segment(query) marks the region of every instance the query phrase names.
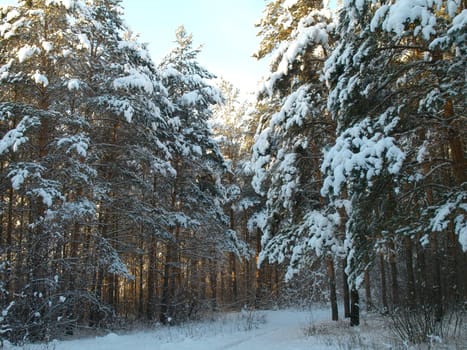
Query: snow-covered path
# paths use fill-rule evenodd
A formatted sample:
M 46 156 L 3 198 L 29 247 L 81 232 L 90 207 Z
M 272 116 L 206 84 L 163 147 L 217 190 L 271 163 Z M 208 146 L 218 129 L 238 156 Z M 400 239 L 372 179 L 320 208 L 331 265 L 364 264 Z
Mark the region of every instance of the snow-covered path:
M 333 348 L 316 342 L 315 338 L 305 336 L 304 329 L 313 322 L 329 320 L 329 311 L 320 309 L 311 311 L 280 310 L 238 314 L 231 314 L 215 321 L 194 323 L 181 326 L 167 327 L 159 327 L 152 330 L 142 331 L 125 335 L 110 334 L 100 337 L 63 341 L 55 341 L 47 347 L 56 350 L 228 350 L 302 350 L 306 349 L 329 350 Z M 40 345 L 28 345 L 27 350 L 44 350 L 44 344 Z M 17 347 L 7 347 L 7 349 L 22 349 Z

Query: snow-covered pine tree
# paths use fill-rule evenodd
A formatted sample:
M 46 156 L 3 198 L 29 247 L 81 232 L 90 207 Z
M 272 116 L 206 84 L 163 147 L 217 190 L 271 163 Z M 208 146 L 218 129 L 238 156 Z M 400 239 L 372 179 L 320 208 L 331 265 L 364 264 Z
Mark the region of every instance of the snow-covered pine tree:
M 96 164 L 97 176 L 93 194 L 97 207 L 97 226 L 90 237 L 93 247 L 91 259 L 94 263 L 90 282 L 98 298 L 104 302 L 113 305 L 118 305 L 119 279 L 132 279 L 127 267 L 125 257 L 131 258 L 135 254 L 142 254 L 144 258 L 152 259 L 155 237 L 166 236 L 165 219 L 161 204 L 157 199 L 156 184 L 175 172 L 168 161 L 171 156 L 165 144 L 171 132 L 166 121 L 168 111 L 172 108 L 160 79 L 159 74 L 144 45 L 139 43 L 123 24 L 121 1 L 96 0 L 88 2 L 88 7 L 81 12 L 73 27 L 81 41 L 81 73 L 79 77 L 85 97 L 81 102 L 80 108 L 92 126 L 91 137 L 93 141 L 91 156 Z M 143 278 L 140 271 L 139 279 Z
M 334 199 L 350 198 L 352 205 L 351 215 L 346 225 L 346 244 L 349 251 L 348 257 L 350 281 L 358 286 L 362 280 L 362 274 L 368 263 L 373 261 L 378 247 L 384 246 L 389 252 L 394 304 L 399 303 L 397 264 L 395 256 L 403 239 L 406 245 L 407 303 L 415 304 L 415 279 L 420 288 L 418 295 L 421 302 L 427 301 L 426 282 L 422 275 L 427 271 L 414 272 L 412 261 L 412 244 L 417 247 L 418 258 L 422 259 L 422 254 L 432 252 L 434 276 L 431 286 L 434 288 L 430 303 L 437 304 L 437 317 L 442 316 L 441 299 L 452 295 L 441 296 L 440 259 L 444 255 L 456 260 L 463 254 L 455 252 L 461 245 L 465 251 L 466 224 L 465 193 L 465 158 L 462 144 L 465 139 L 465 117 L 461 114 L 465 101 L 465 83 L 464 78 L 466 10 L 462 8 L 461 1 L 346 1 L 340 13 L 338 45 L 326 63 L 325 74 L 331 88 L 327 107 L 338 124 L 338 134 L 334 145 L 326 154 L 322 168 L 326 175 L 322 193 Z M 450 252 L 441 250 L 437 240 L 454 245 Z M 454 275 L 460 276 L 453 266 L 446 266 L 447 270 L 454 271 Z M 449 237 L 458 236 L 458 243 Z
M 253 162 L 255 169 L 253 184 L 257 192 L 265 195 L 266 203 L 262 214 L 263 224 L 262 251 L 258 260 L 273 262 L 289 262 L 285 279 L 289 279 L 312 259 L 322 256 L 327 257 L 330 280 L 333 319 L 337 319 L 337 310 L 333 261 L 340 248 L 337 232 L 340 219 L 336 208 L 326 206 L 320 194 L 321 180 L 320 168 L 323 148 L 330 143 L 334 134 L 334 125 L 326 109 L 327 87 L 320 79 L 324 63 L 333 45 L 333 17 L 326 1 L 288 1 L 278 0 L 270 3 L 260 24 L 263 40 L 257 54 L 259 58 L 272 53 L 271 71 L 264 83 L 263 93 L 260 97 L 260 104 L 268 107 L 262 115 L 253 150 Z
M 160 63 L 164 83 L 173 106 L 169 121 L 174 131 L 174 137 L 168 144 L 172 157 L 171 163 L 176 172 L 173 178 L 158 186 L 158 193 L 166 198 L 167 230 L 170 234 L 166 241 L 165 264 L 160 320 L 165 323 L 169 317 L 182 317 L 185 310 L 175 309 L 180 300 L 191 303 L 200 302 L 194 298 L 190 301 L 190 294 L 196 293 L 180 285 L 180 272 L 188 266 L 195 266 L 194 261 L 215 256 L 215 251 L 236 250 L 243 246 L 238 240 L 235 231 L 228 229 L 228 219 L 223 210 L 225 190 L 221 182 L 221 176 L 227 168 L 218 146 L 213 137 L 208 122 L 212 114 L 211 106 L 223 101 L 219 91 L 210 81 L 214 76 L 199 64 L 196 58 L 201 50 L 193 47 L 192 36 L 187 33 L 183 27 L 179 27 L 176 32 L 176 46 Z
M 164 119 L 170 104 L 146 49 L 133 38 L 122 24 L 119 1 L 21 1 L 16 8 L 1 8 L 1 98 L 2 138 L 1 142 L 2 198 L 2 229 L 8 232 L 6 241 L 2 241 L 2 257 L 9 261 L 2 270 L 2 309 L 8 309 L 8 317 L 2 317 L 2 325 L 10 330 L 10 340 L 47 338 L 59 325 L 86 319 L 90 315 L 96 321 L 112 311 L 101 303 L 116 304 L 120 277 L 131 277 L 125 265 L 125 254 L 145 251 L 145 238 L 164 234 L 163 216 L 157 209 L 154 192 L 154 178 L 173 173 L 167 148 L 162 144 L 169 131 Z
M 9 338 L 15 341 L 30 339 L 42 339 L 61 324 L 66 324 L 69 320 L 66 314 L 72 299 L 65 296 L 64 290 L 68 267 L 72 261 L 65 252 L 70 249 L 73 229 L 78 222 L 85 223 L 93 216 L 94 208 L 88 197 L 90 184 L 94 174 L 87 161 L 89 139 L 86 134 L 87 123 L 81 115 L 75 113 L 71 104 L 73 82 L 70 78 L 74 57 L 73 46 L 78 40 L 69 30 L 71 18 L 76 8 L 72 3 L 41 1 L 20 1 L 16 7 L 1 7 L 2 24 L 0 34 L 1 65 L 0 89 L 2 132 L 1 148 L 2 176 L 2 207 L 9 209 L 2 216 L 2 228 L 8 233 L 1 254 L 10 262 L 6 274 L 6 288 L 3 302 L 10 306 L 8 316 L 2 320 L 9 323 Z

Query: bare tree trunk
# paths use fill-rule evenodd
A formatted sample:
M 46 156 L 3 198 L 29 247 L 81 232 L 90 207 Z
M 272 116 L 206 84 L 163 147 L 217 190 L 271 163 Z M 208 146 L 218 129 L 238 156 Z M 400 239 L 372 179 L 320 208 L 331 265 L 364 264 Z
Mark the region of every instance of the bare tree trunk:
M 441 263 L 440 259 L 439 254 L 438 240 L 435 232 L 432 236 L 431 241 L 433 245 L 433 303 L 435 307 L 435 316 L 437 321 L 441 320 L 443 313 L 443 299 L 441 285 Z
M 464 154 L 463 140 L 459 134 L 459 130 L 463 130 L 462 120 L 451 126 L 448 131 L 448 138 L 450 153 L 452 160 L 453 171 L 456 182 L 459 185 L 466 181 L 467 171 L 467 161 Z M 448 99 L 445 104 L 444 113 L 446 119 L 451 118 L 455 115 L 452 100 Z
M 416 289 L 417 294 L 419 298 L 419 302 L 424 306 L 427 302 L 428 298 L 427 287 L 428 286 L 427 281 L 427 274 L 426 259 L 425 255 L 426 255 L 425 249 L 420 244 L 416 244 L 416 271 L 415 275 Z M 420 240 L 420 236 L 418 234 L 416 237 L 418 242 Z
M 348 276 L 346 272 L 347 262 L 345 258 L 343 261 L 343 271 L 342 269 L 343 277 L 343 293 L 344 313 L 344 317 L 349 319 L 350 315 L 350 297 L 348 280 Z
M 152 234 L 151 236 L 149 244 L 147 274 L 147 294 L 146 317 L 149 320 L 153 320 L 155 315 L 156 295 L 156 282 L 156 261 L 157 263 L 156 249 L 155 245 L 156 245 L 155 239 Z M 142 305 L 143 281 L 142 277 L 143 269 L 143 257 L 141 254 L 140 261 L 140 274 L 141 272 L 140 281 L 140 308 L 142 312 Z
M 256 274 L 256 284 L 255 307 L 259 307 L 263 301 L 265 284 L 264 282 L 265 278 L 264 277 L 267 264 L 263 263 L 260 269 L 259 267 Z M 256 261 L 258 261 L 258 257 L 259 253 L 261 250 L 261 234 L 260 230 L 257 230 L 256 235 Z
M 389 310 L 388 305 L 387 294 L 386 273 L 385 263 L 384 259 L 384 255 L 381 253 L 379 254 L 380 262 L 381 283 L 381 292 L 383 309 L 383 313 L 387 313 Z
M 355 285 L 353 285 L 351 289 L 350 295 L 351 301 L 351 306 L 350 325 L 353 326 L 358 326 L 360 323 L 360 314 L 359 297 L 358 290 L 357 290 Z
M 371 293 L 370 274 L 369 267 L 367 267 L 364 272 L 365 293 L 366 299 L 366 307 L 367 311 L 368 311 L 372 310 L 373 306 L 372 298 Z
M 399 297 L 398 273 L 397 266 L 395 246 L 393 241 L 389 239 L 388 243 L 389 253 L 389 261 L 391 277 L 391 291 L 392 301 L 393 307 L 396 307 L 400 304 Z
M 137 291 L 138 289 L 138 316 L 140 317 L 144 317 L 144 257 L 142 253 L 139 253 L 139 258 L 138 256 L 139 264 L 138 269 L 139 285 Z M 148 268 L 148 275 L 149 273 L 149 266 Z M 136 284 L 136 280 L 135 278 L 135 282 Z M 149 293 L 149 288 L 148 291 Z
M 162 290 L 161 303 L 160 307 L 159 320 L 162 324 L 167 324 L 168 320 L 168 308 L 170 300 L 169 282 L 171 270 L 170 267 L 171 254 L 170 249 L 170 243 L 167 243 L 167 249 L 165 259 L 163 279 Z
M 449 282 L 449 288 L 452 294 L 451 298 L 453 302 L 457 304 L 463 302 L 465 294 L 464 288 L 464 284 L 467 283 L 467 265 L 465 262 L 465 257 L 467 257 L 467 254 L 463 252 L 455 234 L 451 228 L 448 233 L 448 249 L 450 261 L 449 268 L 450 281 Z
M 13 226 L 13 213 L 14 193 L 13 188 L 10 184 L 9 188 L 8 199 L 9 200 L 8 205 L 7 227 L 6 232 L 6 255 L 7 263 L 10 264 L 12 263 Z M 9 291 L 8 295 L 13 295 L 14 291 L 14 286 L 12 286 L 12 281 L 10 281 L 9 270 L 7 268 L 6 285 L 6 290 Z
M 217 276 L 218 274 L 216 261 L 213 259 L 210 263 L 210 272 L 209 277 L 211 293 L 211 305 L 212 309 L 216 310 L 218 306 L 217 297 Z
M 407 282 L 407 301 L 408 305 L 412 310 L 416 305 L 416 297 L 415 284 L 413 264 L 412 241 L 410 237 L 406 236 L 404 238 L 405 256 L 406 260 Z
M 231 284 L 232 292 L 232 301 L 235 305 L 238 301 L 238 273 L 236 263 L 236 259 L 235 254 L 231 253 L 230 254 L 229 258 L 230 264 Z M 230 228 L 231 230 L 235 230 L 235 217 L 233 208 L 230 208 L 229 214 L 230 218 Z
M 335 273 L 334 262 L 332 257 L 328 257 L 327 260 L 327 266 L 329 279 L 330 297 L 331 306 L 332 320 L 337 322 L 338 318 L 338 307 L 337 303 L 336 282 Z
M 235 255 L 233 253 L 229 253 L 229 257 L 230 277 L 230 288 L 231 292 L 230 294 L 232 298 L 231 298 L 230 302 L 234 304 L 236 304 L 238 300 L 238 283 L 237 276 L 236 259 Z

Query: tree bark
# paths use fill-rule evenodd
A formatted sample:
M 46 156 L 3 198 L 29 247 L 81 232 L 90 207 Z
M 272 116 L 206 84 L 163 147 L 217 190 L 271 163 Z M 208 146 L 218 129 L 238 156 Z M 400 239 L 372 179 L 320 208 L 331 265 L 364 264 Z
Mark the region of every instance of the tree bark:
M 138 275 L 139 279 L 138 294 L 138 316 L 140 317 L 144 317 L 144 256 L 140 252 L 139 257 L 139 262 L 138 271 L 139 269 Z M 147 318 L 150 319 L 152 318 L 152 315 L 147 314 Z M 135 278 L 135 282 L 136 284 L 136 280 Z
M 383 309 L 383 313 L 386 314 L 389 310 L 388 305 L 387 294 L 386 273 L 385 263 L 384 258 L 384 256 L 381 252 L 379 255 L 380 260 L 380 264 L 381 284 L 381 292 Z
M 435 317 L 437 321 L 440 321 L 443 315 L 443 298 L 441 286 L 441 263 L 439 253 L 438 240 L 435 232 L 432 236 L 431 241 L 433 245 L 433 304 L 435 308 Z
M 413 264 L 412 245 L 412 241 L 410 237 L 406 236 L 404 239 L 405 257 L 407 277 L 407 303 L 410 309 L 415 308 L 416 304 L 416 299 L 415 282 Z
M 352 286 L 350 294 L 351 302 L 351 306 L 350 325 L 353 326 L 358 326 L 360 323 L 360 315 L 359 296 L 358 291 L 356 288 L 356 286 Z
M 393 307 L 397 307 L 400 303 L 399 296 L 398 273 L 396 257 L 396 254 L 394 242 L 391 240 L 389 240 L 388 245 L 390 251 L 389 254 L 389 261 L 391 277 L 391 291 L 392 301 Z
M 170 300 L 169 289 L 169 282 L 171 270 L 170 267 L 171 252 L 170 251 L 170 243 L 167 243 L 167 249 L 165 259 L 163 279 L 162 290 L 161 303 L 160 307 L 159 320 L 162 324 L 167 324 L 168 320 L 168 308 Z
M 147 294 L 146 317 L 149 320 L 153 320 L 156 311 L 155 308 L 156 301 L 155 299 L 156 295 L 155 292 L 156 270 L 156 249 L 155 245 L 156 243 L 154 237 L 151 237 L 149 244 L 148 260 L 147 273 Z M 140 280 L 140 299 L 142 296 L 142 276 L 141 274 Z M 142 266 L 140 265 L 140 269 L 141 273 L 142 273 Z M 142 312 L 142 302 L 140 302 L 141 306 L 140 308 Z M 140 264 L 142 263 L 140 260 Z
M 370 275 L 368 266 L 365 270 L 364 275 L 365 290 L 366 302 L 366 307 L 367 311 L 369 311 L 373 308 L 373 304 L 371 294 L 371 292 Z
M 347 263 L 345 258 L 343 261 L 343 271 L 342 269 L 343 275 L 343 293 L 344 313 L 344 317 L 349 319 L 350 315 L 350 293 L 348 281 L 348 276 L 346 272 Z
M 456 182 L 456 184 L 460 185 L 466 181 L 467 173 L 467 162 L 464 156 L 464 151 L 462 138 L 459 134 L 459 130 L 463 130 L 462 129 L 461 121 L 451 126 L 448 131 L 448 140 L 452 161 L 453 171 Z M 455 115 L 452 100 L 448 99 L 445 104 L 444 113 L 446 119 L 451 118 Z
M 211 293 L 210 292 L 211 301 L 211 306 L 213 310 L 216 310 L 218 305 L 217 300 L 217 265 L 215 259 L 211 260 L 209 266 L 210 264 L 209 278 L 210 284 L 209 282 Z
M 329 257 L 327 260 L 327 266 L 329 279 L 330 297 L 331 306 L 332 320 L 337 322 L 338 318 L 338 310 L 337 301 L 336 284 L 335 271 L 333 258 Z

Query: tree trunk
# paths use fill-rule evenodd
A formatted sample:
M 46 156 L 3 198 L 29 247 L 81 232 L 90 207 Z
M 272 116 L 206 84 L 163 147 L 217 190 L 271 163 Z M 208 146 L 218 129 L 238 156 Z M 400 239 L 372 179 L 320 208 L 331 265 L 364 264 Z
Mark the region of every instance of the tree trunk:
M 349 319 L 350 315 L 350 294 L 348 280 L 348 276 L 346 272 L 347 262 L 345 258 L 343 261 L 343 292 L 344 312 L 344 317 Z
M 449 128 L 448 132 L 450 153 L 452 160 L 453 171 L 456 182 L 456 184 L 460 185 L 466 181 L 467 171 L 467 162 L 464 156 L 463 140 L 459 134 L 459 130 L 463 129 L 462 120 Z M 454 110 L 452 100 L 448 99 L 445 104 L 445 118 L 452 118 L 454 115 Z
M 157 260 L 155 243 L 155 239 L 151 234 L 151 238 L 149 244 L 148 260 L 147 273 L 147 295 L 146 318 L 149 320 L 153 320 L 156 310 L 155 311 L 156 297 L 155 291 L 156 281 L 156 264 Z M 142 286 L 143 288 L 142 279 L 142 275 L 141 273 L 140 282 L 140 298 L 142 298 Z M 142 274 L 142 263 L 143 257 L 141 254 L 140 269 Z M 142 301 L 140 301 L 140 308 L 142 312 Z
M 439 254 L 438 240 L 435 232 L 432 236 L 431 241 L 433 245 L 433 299 L 432 303 L 435 308 L 435 317 L 437 321 L 440 321 L 443 315 L 443 299 L 441 285 L 441 263 L 440 259 Z
M 411 238 L 406 236 L 404 238 L 405 256 L 406 260 L 407 282 L 407 303 L 409 308 L 413 309 L 416 305 L 416 299 L 415 282 L 413 264 L 413 251 L 412 246 L 413 246 Z
M 382 299 L 383 313 L 386 314 L 389 310 L 388 305 L 387 294 L 386 273 L 385 263 L 384 259 L 384 255 L 381 253 L 379 254 L 380 262 L 381 283 L 381 293 Z
M 350 326 L 358 326 L 360 323 L 360 316 L 359 297 L 358 290 L 357 290 L 355 285 L 353 285 L 351 289 L 350 295 L 351 301 Z
M 327 262 L 327 266 L 329 278 L 330 298 L 331 306 L 332 318 L 333 322 L 338 320 L 338 308 L 337 301 L 336 284 L 335 273 L 334 262 L 332 257 L 328 257 Z
M 14 192 L 13 188 L 10 184 L 9 188 L 8 201 L 9 199 L 8 206 L 7 228 L 6 231 L 6 245 L 5 243 L 6 251 L 6 258 L 8 264 L 12 264 L 12 260 L 13 228 L 13 220 L 14 222 L 13 214 Z M 15 290 L 9 275 L 10 275 L 9 269 L 6 269 L 6 285 L 5 287 L 7 291 L 9 291 L 8 295 L 13 295 Z
M 389 239 L 388 246 L 390 252 L 389 253 L 389 259 L 391 278 L 391 291 L 392 301 L 393 307 L 397 307 L 400 303 L 399 298 L 399 296 L 398 275 L 395 246 L 393 241 Z
M 367 267 L 364 272 L 365 293 L 366 299 L 366 307 L 367 311 L 368 311 L 372 310 L 373 306 L 373 304 L 371 294 L 370 275 L 369 267 Z
M 233 253 L 229 253 L 229 258 L 230 280 L 230 284 L 229 282 L 231 294 L 230 292 L 231 298 L 230 303 L 231 303 L 235 304 L 238 300 L 238 285 L 237 276 L 236 259 L 235 255 Z
M 143 254 L 140 253 L 138 258 L 139 258 L 138 274 L 139 278 L 139 285 L 137 289 L 138 293 L 138 316 L 142 318 L 143 316 L 144 318 L 144 258 Z M 136 280 L 135 278 L 135 282 L 136 284 Z M 152 314 L 150 317 L 152 318 Z M 150 319 L 149 317 L 146 318 Z M 149 270 L 148 273 L 149 275 Z
M 418 244 L 416 246 L 416 272 L 415 276 L 416 288 L 417 295 L 419 296 L 419 300 L 422 305 L 426 304 L 428 299 L 427 286 L 427 272 L 425 254 L 425 248 L 424 248 Z M 417 241 L 420 241 L 420 236 L 417 234 Z
M 236 263 L 236 259 L 235 254 L 231 253 L 230 254 L 229 260 L 230 262 L 231 286 L 233 300 L 231 301 L 236 304 L 238 301 L 238 275 Z M 235 217 L 233 208 L 230 208 L 229 214 L 230 218 L 230 228 L 231 230 L 235 230 Z
M 169 282 L 171 270 L 170 267 L 170 262 L 171 256 L 170 251 L 170 243 L 167 243 L 167 249 L 165 259 L 163 279 L 162 290 L 161 303 L 160 307 L 159 320 L 162 324 L 167 324 L 168 320 L 168 308 L 170 300 L 169 289 Z
M 215 260 L 211 260 L 213 261 L 210 261 L 210 272 L 209 277 L 211 293 L 210 298 L 211 296 L 211 306 L 213 310 L 216 310 L 218 305 L 217 300 L 217 265 Z

